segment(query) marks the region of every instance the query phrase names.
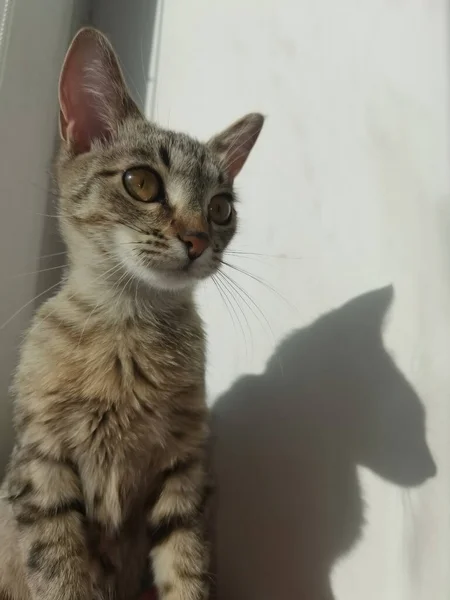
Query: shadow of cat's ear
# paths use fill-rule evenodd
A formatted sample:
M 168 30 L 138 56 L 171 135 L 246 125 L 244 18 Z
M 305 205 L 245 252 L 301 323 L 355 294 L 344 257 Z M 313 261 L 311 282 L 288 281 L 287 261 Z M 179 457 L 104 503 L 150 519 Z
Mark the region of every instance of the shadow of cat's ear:
M 140 116 L 139 110 L 129 94 L 115 52 L 105 36 L 94 28 L 83 28 L 76 34 L 66 55 L 60 76 L 59 89 L 60 113 L 60 133 L 62 138 L 76 154 L 87 152 L 95 139 L 107 140 L 128 115 Z
M 366 319 L 366 323 L 372 325 L 381 331 L 384 323 L 394 299 L 394 289 L 392 285 L 390 285 L 379 289 L 371 291 L 370 292 L 359 297 L 357 304 L 355 301 L 355 306 L 358 306 L 360 313 Z

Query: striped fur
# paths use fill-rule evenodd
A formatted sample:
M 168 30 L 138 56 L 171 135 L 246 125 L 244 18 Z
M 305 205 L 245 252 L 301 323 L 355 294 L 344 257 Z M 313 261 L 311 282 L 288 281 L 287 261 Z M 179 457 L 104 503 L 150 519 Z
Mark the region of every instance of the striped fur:
M 187 269 L 185 249 L 176 232 L 195 222 L 207 223 L 208 203 L 212 195 L 226 192 L 233 199 L 233 178 L 224 159 L 229 152 L 240 162 L 263 119 L 253 114 L 205 145 L 182 134 L 164 131 L 139 116 L 124 86 L 114 53 L 106 40 L 94 30 L 81 31 L 63 69 L 61 100 L 63 142 L 57 166 L 57 181 L 60 191 L 60 224 L 67 245 L 70 266 L 58 293 L 39 309 L 26 336 L 14 382 L 16 443 L 0 498 L 0 600 L 55 600 L 132 599 L 137 597 L 148 560 L 162 600 L 204 600 L 208 597 L 209 555 L 205 532 L 205 508 L 209 488 L 205 464 L 208 433 L 204 386 L 205 346 L 203 328 L 193 300 L 193 284 L 215 272 L 221 256 L 236 230 L 236 212 L 234 206 L 231 220 L 219 228 L 209 223 L 210 248 Z M 71 109 L 67 69 L 79 67 L 80 60 L 88 61 L 77 75 L 89 77 L 97 69 L 99 75 L 76 92 L 93 94 L 89 85 L 100 85 L 94 90 L 99 112 L 96 118 L 116 119 L 101 139 L 71 138 L 78 125 Z M 124 169 L 143 164 L 158 171 L 166 189 L 164 203 L 141 204 L 128 197 L 120 179 Z M 112 87 L 102 98 L 102 85 Z M 106 111 L 100 102 L 110 102 Z

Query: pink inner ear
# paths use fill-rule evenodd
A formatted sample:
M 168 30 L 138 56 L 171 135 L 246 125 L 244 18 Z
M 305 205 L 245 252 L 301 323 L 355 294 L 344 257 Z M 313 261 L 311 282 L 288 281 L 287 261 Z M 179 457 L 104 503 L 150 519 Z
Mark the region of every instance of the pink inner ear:
M 230 179 L 232 180 L 238 175 L 245 163 L 261 131 L 264 121 L 264 117 L 258 113 L 250 113 L 233 124 L 227 129 L 213 138 L 209 143 L 222 159 L 222 163 L 228 173 Z
M 247 160 L 250 153 L 258 137 L 261 130 L 261 126 L 249 127 L 242 127 L 242 132 L 236 136 L 226 152 L 226 159 L 227 170 L 230 178 L 234 179 L 239 173 Z
M 123 97 L 117 98 L 120 93 L 117 83 L 122 83 L 120 71 L 114 54 L 107 41 L 97 31 L 87 29 L 81 31 L 75 38 L 67 54 L 61 74 L 59 90 L 60 106 L 61 110 L 60 119 L 60 127 L 62 139 L 69 143 L 76 153 L 82 153 L 90 150 L 93 139 L 106 138 L 111 134 L 111 123 L 108 123 L 108 114 L 112 115 L 114 111 L 113 104 L 123 101 Z
M 108 131 L 104 126 L 96 117 L 95 113 L 87 108 L 84 110 L 82 105 L 78 104 L 74 109 L 70 109 L 65 113 L 69 116 L 65 118 L 63 109 L 61 109 L 60 128 L 63 139 L 69 143 L 77 154 L 87 152 L 91 149 L 92 140 L 100 138 L 105 138 Z
M 250 146 L 246 144 L 240 147 L 237 145 L 234 149 L 232 148 L 226 158 L 227 169 L 230 179 L 234 179 L 238 175 L 245 163 L 252 148 L 254 144 L 253 142 Z

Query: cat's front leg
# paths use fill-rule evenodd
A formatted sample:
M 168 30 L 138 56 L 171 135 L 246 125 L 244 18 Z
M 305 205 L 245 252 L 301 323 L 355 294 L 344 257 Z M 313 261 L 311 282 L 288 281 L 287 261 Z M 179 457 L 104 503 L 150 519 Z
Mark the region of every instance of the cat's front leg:
M 147 515 L 152 548 L 150 554 L 155 582 L 158 589 L 160 600 L 205 600 L 209 594 L 209 550 L 205 537 L 205 504 L 209 488 L 207 484 L 203 460 L 199 457 L 194 459 L 180 459 L 169 469 L 164 472 L 159 496 Z
M 24 447 L 14 453 L 7 481 L 7 489 L 9 498 L 18 527 L 20 548 L 24 562 L 27 582 L 33 600 L 92 600 L 92 590 L 85 534 L 83 495 L 79 478 L 73 467 L 69 464 L 39 452 L 35 447 L 31 448 Z

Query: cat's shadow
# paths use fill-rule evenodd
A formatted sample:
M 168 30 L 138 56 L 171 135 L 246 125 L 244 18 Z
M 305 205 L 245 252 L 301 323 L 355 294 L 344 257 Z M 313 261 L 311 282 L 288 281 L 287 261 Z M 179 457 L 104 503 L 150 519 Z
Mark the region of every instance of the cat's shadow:
M 330 572 L 337 558 L 350 549 L 363 533 L 363 506 L 356 465 L 364 465 L 385 479 L 405 487 L 416 486 L 435 474 L 436 469 L 425 438 L 425 413 L 419 398 L 384 348 L 381 333 L 383 320 L 392 299 L 392 287 L 366 293 L 289 336 L 273 354 L 263 375 L 242 377 L 213 407 L 214 468 L 219 489 L 215 517 L 215 536 L 217 584 L 216 596 L 221 600 L 300 600 L 332 600 Z

